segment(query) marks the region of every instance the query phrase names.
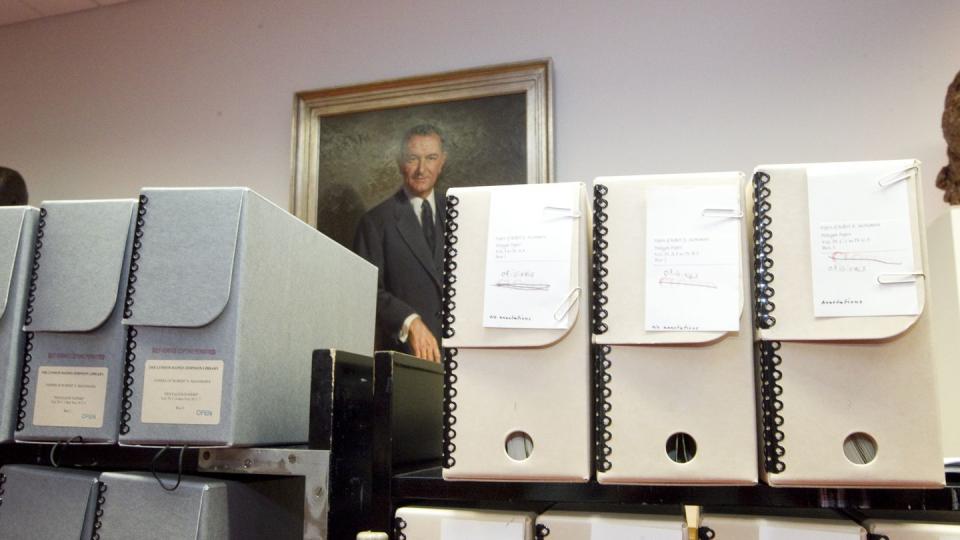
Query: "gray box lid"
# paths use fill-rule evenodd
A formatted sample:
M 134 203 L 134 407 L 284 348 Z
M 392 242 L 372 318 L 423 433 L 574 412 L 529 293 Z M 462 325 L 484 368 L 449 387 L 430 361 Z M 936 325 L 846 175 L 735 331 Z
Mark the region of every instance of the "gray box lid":
M 26 214 L 30 207 L 24 206 L 6 207 L 0 208 L 0 317 L 4 314 L 10 294 L 10 288 L 13 276 L 13 271 L 20 246 L 23 225 Z
M 99 472 L 67 470 L 27 465 L 6 465 L 0 471 L 4 479 L 2 505 L 0 509 L 0 538 L 16 538 L 26 540 L 42 540 L 66 538 L 88 538 L 92 530 Z
M 179 189 L 145 188 L 141 191 L 141 217 L 143 221 L 135 275 L 135 292 L 131 298 L 133 302 L 123 324 L 177 327 L 198 327 L 207 325 L 219 316 L 226 307 L 230 294 L 244 197 L 250 191 L 245 188 L 201 188 Z
M 204 480 L 184 477 L 176 490 L 168 491 L 161 489 L 156 479 L 146 473 L 107 472 L 102 474 L 102 480 L 107 487 L 103 511 L 101 534 L 102 538 L 167 538 L 171 539 L 196 538 L 204 494 L 210 488 Z M 166 485 L 175 484 L 175 477 L 171 475 L 159 475 Z
M 88 332 L 98 328 L 109 318 L 119 297 L 121 275 L 131 220 L 136 203 L 133 199 L 87 201 L 48 201 L 41 204 L 41 224 L 38 228 L 35 287 L 30 324 L 24 327 L 27 331 Z
M 232 480 L 183 476 L 178 487 L 172 491 L 163 490 L 152 474 L 139 472 L 109 472 L 101 474 L 101 480 L 106 487 L 101 515 L 100 539 L 176 540 L 255 539 L 263 538 L 290 539 L 302 535 L 302 492 L 290 494 L 290 478 L 282 480 L 269 494 L 249 487 L 258 483 L 247 484 Z M 160 473 L 159 479 L 171 487 L 176 481 L 176 475 Z

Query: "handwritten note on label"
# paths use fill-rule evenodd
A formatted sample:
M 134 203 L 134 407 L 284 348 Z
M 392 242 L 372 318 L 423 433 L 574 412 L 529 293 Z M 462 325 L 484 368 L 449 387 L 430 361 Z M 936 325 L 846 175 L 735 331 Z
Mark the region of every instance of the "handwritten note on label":
M 536 328 L 540 329 L 569 328 L 571 321 L 568 308 L 577 298 L 576 284 L 578 277 L 571 270 L 572 259 L 575 255 L 574 235 L 583 218 L 580 214 L 579 184 L 524 185 L 491 192 L 484 293 L 484 326 L 499 328 Z
M 145 364 L 145 368 L 141 422 L 148 423 L 205 425 L 214 425 L 220 422 L 223 369 L 223 360 L 147 360 Z
M 915 260 L 910 221 L 908 182 L 902 181 L 885 186 L 878 185 L 881 180 L 904 169 L 910 162 L 875 162 L 856 164 L 828 164 L 812 166 L 808 171 L 809 219 L 814 311 L 816 317 L 916 315 L 919 311 L 917 282 L 911 275 L 920 268 Z M 883 284 L 883 280 L 899 282 Z
M 647 190 L 645 316 L 645 330 L 650 331 L 734 331 L 739 329 L 740 312 L 742 308 L 741 220 L 733 216 L 741 215 L 740 193 L 736 185 L 693 187 L 652 187 Z
M 683 531 L 680 523 L 673 525 L 664 524 L 660 526 L 625 523 L 606 520 L 592 522 L 590 540 L 628 539 L 633 540 L 676 540 L 683 537 Z
M 524 527 L 525 523 L 522 518 L 518 517 L 513 520 L 507 521 L 456 519 L 442 519 L 441 524 L 441 540 L 522 540 L 526 537 Z
M 95 428 L 102 427 L 106 395 L 108 367 L 41 366 L 39 370 L 37 382 L 37 393 L 32 424 L 40 426 Z

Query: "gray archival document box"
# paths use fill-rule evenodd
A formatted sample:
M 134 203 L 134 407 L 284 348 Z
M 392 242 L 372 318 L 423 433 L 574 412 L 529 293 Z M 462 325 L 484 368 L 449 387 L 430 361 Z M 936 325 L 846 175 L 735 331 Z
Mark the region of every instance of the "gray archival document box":
M 65 441 L 81 437 L 84 443 L 112 443 L 117 441 L 125 339 L 121 319 L 131 245 L 129 239 L 134 223 L 135 199 L 87 201 L 49 201 L 42 203 L 34 254 L 34 268 L 25 316 L 27 351 L 24 361 L 29 368 L 23 380 L 27 381 L 23 412 L 23 429 L 17 432 L 16 439 L 21 441 L 48 442 Z
M 22 327 L 33 254 L 33 245 L 39 211 L 35 208 L 22 206 L 0 208 L 0 443 L 12 442 L 17 421 L 24 348 Z
M 245 446 L 307 442 L 311 354 L 317 348 L 337 349 L 372 355 L 376 296 L 377 268 L 247 188 L 145 189 L 141 192 L 124 323 L 128 329 L 127 372 L 131 374 L 120 438 L 121 444 L 148 445 Z
M 3 493 L 2 508 L 0 515 L 0 539 L 38 540 L 90 538 L 93 531 L 99 485 L 98 478 L 100 473 L 91 471 L 67 470 L 27 465 L 8 465 L 0 469 Z
M 302 478 L 292 478 L 241 482 L 185 476 L 174 491 L 163 490 L 150 473 L 107 472 L 99 477 L 105 487 L 101 509 L 99 536 L 102 540 L 219 540 L 223 539 L 244 540 L 264 539 L 289 540 L 302 538 Z M 176 475 L 160 475 L 160 480 L 171 487 L 176 481 Z

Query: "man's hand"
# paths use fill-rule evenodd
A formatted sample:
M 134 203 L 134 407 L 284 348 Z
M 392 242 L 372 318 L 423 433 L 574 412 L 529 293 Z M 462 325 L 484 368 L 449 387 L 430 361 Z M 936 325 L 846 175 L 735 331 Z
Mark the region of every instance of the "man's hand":
M 423 359 L 440 363 L 440 354 L 438 342 L 423 321 L 418 317 L 412 321 L 409 331 L 408 339 L 413 355 Z

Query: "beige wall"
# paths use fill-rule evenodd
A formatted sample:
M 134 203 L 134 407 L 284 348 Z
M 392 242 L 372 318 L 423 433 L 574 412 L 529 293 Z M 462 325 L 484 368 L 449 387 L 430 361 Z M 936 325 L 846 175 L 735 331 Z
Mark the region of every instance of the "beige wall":
M 288 206 L 292 97 L 295 91 L 550 56 L 555 61 L 557 178 L 583 181 L 599 175 L 734 169 L 749 170 L 758 163 L 917 157 L 924 162 L 928 219 L 944 211 L 932 182 L 945 157 L 939 125 L 945 88 L 960 67 L 960 1 L 728 1 L 724 2 L 487 0 L 481 1 L 140 0 L 127 4 L 0 28 L 0 163 L 20 169 L 28 179 L 34 204 L 43 199 L 133 196 L 141 185 L 248 185 L 284 206 Z

